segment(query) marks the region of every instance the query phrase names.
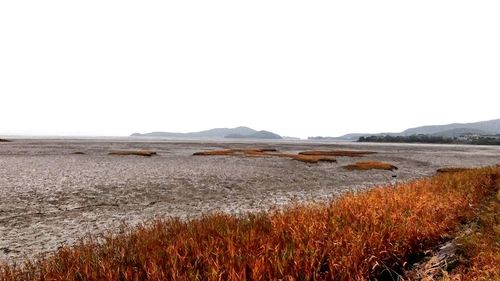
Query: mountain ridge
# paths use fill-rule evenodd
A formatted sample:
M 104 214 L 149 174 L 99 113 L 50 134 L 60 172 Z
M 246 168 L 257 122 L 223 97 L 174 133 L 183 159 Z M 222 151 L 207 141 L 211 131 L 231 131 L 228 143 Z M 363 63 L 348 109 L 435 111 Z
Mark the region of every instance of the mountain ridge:
M 423 134 L 427 135 L 449 137 L 455 137 L 467 134 L 490 135 L 500 134 L 500 119 L 493 119 L 484 121 L 465 123 L 453 123 L 441 125 L 428 125 L 410 128 L 398 133 L 395 132 L 367 134 L 359 133 L 351 133 L 336 137 L 325 137 L 325 139 L 354 141 L 361 136 L 367 137 L 368 136 L 383 136 L 387 135 L 392 136 L 407 136 Z
M 225 138 L 239 138 L 258 139 L 283 139 L 282 137 L 274 133 L 268 131 L 262 130 L 255 133 L 247 135 L 235 134 L 230 134 L 225 136 Z
M 497 134 L 500 133 L 500 119 L 493 119 L 491 120 L 483 121 L 467 123 L 454 123 L 442 125 L 429 125 L 412 128 L 407 129 L 401 133 L 405 135 L 420 134 L 435 134 L 440 132 L 447 131 L 455 129 L 469 129 L 488 132 Z
M 132 134 L 131 137 L 156 137 L 179 138 L 227 138 L 227 136 L 233 136 L 236 138 L 271 139 L 269 138 L 277 139 L 281 139 L 280 135 L 267 131 L 258 131 L 248 127 L 242 126 L 232 128 L 216 128 L 195 132 L 180 133 L 174 132 L 165 132 L 137 133 Z

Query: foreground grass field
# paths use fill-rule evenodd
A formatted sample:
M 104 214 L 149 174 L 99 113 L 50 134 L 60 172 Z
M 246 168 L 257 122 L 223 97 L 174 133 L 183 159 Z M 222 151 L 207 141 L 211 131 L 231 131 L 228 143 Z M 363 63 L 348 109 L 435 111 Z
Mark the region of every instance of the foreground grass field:
M 126 230 L 123 234 L 89 238 L 77 246 L 63 248 L 47 258 L 29 262 L 20 267 L 4 266 L 0 268 L 0 280 L 278 280 L 312 280 L 316 279 L 337 280 L 391 280 L 403 275 L 409 264 L 424 251 L 455 235 L 460 226 L 477 218 L 481 209 L 499 190 L 500 168 L 484 168 L 445 174 L 396 186 L 378 187 L 362 193 L 346 195 L 329 203 L 294 206 L 285 210 L 237 217 L 231 215 L 217 214 L 186 222 L 174 219 L 156 221 L 150 224 Z M 466 281 L 468 277 L 499 276 L 494 262 L 498 261 L 498 248 L 489 249 L 489 255 L 483 256 L 482 246 L 471 243 L 468 249 L 474 249 L 467 258 L 470 263 L 461 265 L 455 276 Z

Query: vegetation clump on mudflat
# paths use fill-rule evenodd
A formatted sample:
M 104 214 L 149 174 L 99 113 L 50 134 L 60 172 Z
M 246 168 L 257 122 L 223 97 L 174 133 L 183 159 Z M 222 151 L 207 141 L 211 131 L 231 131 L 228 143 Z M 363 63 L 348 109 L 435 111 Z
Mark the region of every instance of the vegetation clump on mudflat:
M 376 152 L 368 151 L 347 150 L 313 150 L 311 151 L 304 151 L 299 153 L 299 155 L 315 155 L 328 156 L 349 157 L 360 157 L 373 154 L 376 154 Z
M 474 220 L 482 203 L 499 189 L 500 168 L 484 168 L 455 173 L 441 174 L 430 178 L 388 187 L 378 187 L 362 193 L 346 195 L 332 202 L 293 206 L 281 211 L 248 215 L 241 217 L 225 214 L 214 214 L 188 221 L 176 219 L 158 220 L 150 224 L 127 229 L 123 234 L 85 239 L 80 245 L 62 248 L 52 255 L 29 263 L 22 267 L 10 266 L 0 266 L 0 280 L 236 280 L 317 279 L 340 280 L 367 280 L 376 278 L 384 280 L 396 274 L 403 275 L 409 259 L 438 244 L 446 236 L 453 235 L 462 223 Z M 498 259 L 498 252 L 493 252 L 493 257 L 485 260 L 470 257 L 473 268 L 465 266 L 458 273 L 466 279 L 469 273 L 480 277 L 485 267 L 488 275 L 499 273 L 491 263 Z
M 352 164 L 344 166 L 344 168 L 351 171 L 356 170 L 370 170 L 374 169 L 379 170 L 387 170 L 391 171 L 399 169 L 395 166 L 391 164 L 383 162 L 377 161 L 361 161 L 359 162 L 354 163 L 356 164 Z
M 271 148 L 259 149 L 252 149 L 235 149 L 213 150 L 199 152 L 195 152 L 192 156 L 233 156 L 256 157 L 283 157 L 288 158 L 302 162 L 308 163 L 329 162 L 336 162 L 336 158 L 326 155 L 308 155 L 285 153 L 281 153 L 276 150 Z
M 372 154 L 377 152 L 365 151 L 343 150 L 332 150 L 304 151 L 297 154 L 285 153 L 281 153 L 274 149 L 257 149 L 251 148 L 249 149 L 233 149 L 213 150 L 196 152 L 192 155 L 197 156 L 234 156 L 257 157 L 261 156 L 278 157 L 283 157 L 307 163 L 330 162 L 337 162 L 334 156 L 343 157 L 361 157 Z

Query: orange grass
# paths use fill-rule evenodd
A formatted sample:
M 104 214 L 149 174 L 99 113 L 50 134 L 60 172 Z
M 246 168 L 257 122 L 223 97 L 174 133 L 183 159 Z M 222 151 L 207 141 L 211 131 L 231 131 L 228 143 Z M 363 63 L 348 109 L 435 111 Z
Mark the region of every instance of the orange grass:
M 140 150 L 136 150 L 138 151 L 113 151 L 109 153 L 109 155 L 126 156 L 132 155 L 139 156 L 144 156 L 149 157 L 157 154 L 156 152 L 150 151 Z
M 194 153 L 193 156 L 235 156 L 233 155 L 240 156 L 244 156 L 249 155 L 253 156 L 264 155 L 264 153 L 269 152 L 273 152 L 277 150 L 273 149 L 225 149 L 223 150 L 216 150 L 197 152 Z
M 215 150 L 209 151 L 197 152 L 192 155 L 197 156 L 237 156 L 256 157 L 267 156 L 280 157 L 284 157 L 299 161 L 308 163 L 329 162 L 336 162 L 336 159 L 334 157 L 321 155 L 305 155 L 297 154 L 281 153 L 274 149 L 227 149 L 223 150 Z
M 463 256 L 461 265 L 452 272 L 450 280 L 500 280 L 500 190 L 496 196 L 487 204 L 479 216 L 478 225 L 470 234 L 458 239 L 457 243 L 460 252 Z M 497 182 L 500 186 L 500 177 Z
M 365 151 L 360 151 L 340 150 L 329 150 L 327 151 L 305 151 L 298 153 L 301 155 L 307 155 L 326 156 L 330 156 L 349 157 L 360 157 L 368 155 L 374 154 L 377 152 Z
M 302 155 L 298 154 L 282 153 L 267 153 L 264 155 L 269 156 L 291 158 L 291 159 L 307 163 L 329 162 L 334 163 L 332 162 L 337 162 L 335 158 L 330 156 L 314 155 Z
M 368 170 L 373 169 L 388 170 L 393 171 L 399 169 L 395 166 L 387 163 L 375 161 L 361 161 L 363 162 L 359 162 L 349 165 L 343 167 L 347 169 L 348 170 Z
M 300 155 L 293 155 L 291 158 L 295 160 L 304 162 L 309 163 L 328 162 L 336 162 L 336 160 L 335 158 L 330 156 L 314 155 L 302 155 L 298 154 Z
M 310 280 L 317 279 L 340 280 L 389 280 L 390 272 L 393 276 L 402 270 L 409 258 L 439 243 L 447 235 L 453 234 L 461 223 L 472 220 L 483 200 L 498 189 L 499 168 L 485 168 L 450 174 L 444 174 L 396 186 L 380 187 L 358 194 L 348 194 L 330 203 L 301 205 L 269 213 L 251 214 L 240 217 L 223 214 L 215 214 L 188 221 L 176 219 L 157 220 L 148 225 L 131 228 L 118 235 L 105 235 L 98 244 L 97 238 L 88 238 L 79 245 L 71 247 L 64 247 L 49 257 L 28 263 L 24 267 L 0 266 L 0 280 L 230 280 Z

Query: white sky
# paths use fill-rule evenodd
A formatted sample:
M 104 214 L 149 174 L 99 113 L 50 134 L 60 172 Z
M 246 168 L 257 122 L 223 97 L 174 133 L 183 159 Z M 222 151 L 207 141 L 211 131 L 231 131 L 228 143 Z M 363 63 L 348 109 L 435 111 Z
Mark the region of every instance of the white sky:
M 290 1 L 255 0 L 201 1 L 37 1 L 0 1 L 0 134 L 85 135 L 128 135 L 134 132 L 165 131 L 194 131 L 218 127 L 248 126 L 290 136 L 340 135 L 351 132 L 398 131 L 420 125 L 476 121 L 500 118 L 500 1 L 426 1 Z

